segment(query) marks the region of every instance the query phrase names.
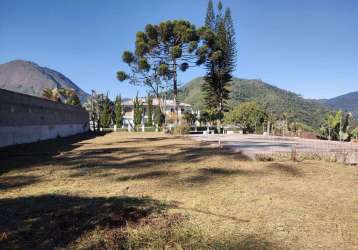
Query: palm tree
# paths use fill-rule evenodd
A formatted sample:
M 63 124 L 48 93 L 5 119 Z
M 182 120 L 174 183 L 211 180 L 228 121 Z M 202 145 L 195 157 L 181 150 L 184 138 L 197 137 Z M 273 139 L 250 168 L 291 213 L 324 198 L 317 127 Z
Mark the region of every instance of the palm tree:
M 42 92 L 42 96 L 49 100 L 51 100 L 57 102 L 61 102 L 61 97 L 59 89 L 55 88 L 54 89 L 48 88 L 44 88 Z
M 49 100 L 51 100 L 57 102 L 61 102 L 61 98 L 65 99 L 66 100 L 65 103 L 71 105 L 81 105 L 81 103 L 74 89 L 60 88 L 52 88 L 54 89 L 48 88 L 44 88 L 42 92 L 42 96 Z

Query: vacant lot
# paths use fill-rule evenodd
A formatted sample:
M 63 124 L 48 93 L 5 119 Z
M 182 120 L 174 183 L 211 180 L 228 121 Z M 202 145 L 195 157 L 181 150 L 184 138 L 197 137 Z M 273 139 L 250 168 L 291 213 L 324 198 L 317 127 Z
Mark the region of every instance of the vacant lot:
M 112 133 L 94 138 L 87 136 L 67 138 L 9 149 L 0 155 L 0 248 L 41 248 L 46 249 L 55 247 L 76 248 L 118 248 L 124 242 L 123 234 L 116 233 L 117 228 L 134 227 L 130 234 L 131 239 L 144 239 L 137 226 L 151 227 L 160 214 L 165 214 L 166 222 L 155 224 L 154 228 L 160 232 L 173 224 L 166 219 L 186 217 L 185 223 L 195 226 L 195 230 L 189 230 L 178 235 L 173 231 L 167 232 L 166 246 L 177 248 L 176 241 L 197 244 L 201 239 L 200 248 L 257 249 L 358 249 L 358 168 L 331 163 L 308 161 L 298 163 L 288 162 L 255 162 L 242 155 L 188 138 L 146 133 Z M 102 241 L 112 242 L 105 246 Z M 148 243 L 147 248 L 156 248 Z

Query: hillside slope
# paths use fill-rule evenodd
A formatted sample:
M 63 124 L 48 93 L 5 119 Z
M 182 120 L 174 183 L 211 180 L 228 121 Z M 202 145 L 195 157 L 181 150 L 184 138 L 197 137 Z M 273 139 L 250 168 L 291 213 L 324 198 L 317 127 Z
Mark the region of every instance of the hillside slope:
M 0 64 L 0 88 L 22 93 L 42 97 L 42 90 L 45 88 L 71 88 L 75 90 L 80 99 L 82 103 L 88 99 L 89 95 L 81 89 L 74 83 L 64 75 L 54 70 L 48 68 L 42 67 L 32 62 L 20 60 L 16 60 L 4 64 Z
M 353 117 L 358 118 L 358 90 L 357 92 L 353 92 L 343 95 L 333 98 L 325 100 L 322 100 L 323 103 L 333 108 L 337 109 L 341 109 L 345 111 L 352 112 Z
M 315 100 L 311 100 L 305 99 L 296 94 L 279 88 L 266 83 L 260 80 L 251 80 L 234 78 L 230 87 L 231 95 L 230 93 L 231 98 L 229 102 L 229 106 L 232 107 L 244 101 L 257 101 L 267 109 L 271 113 L 279 117 L 285 112 L 293 114 L 293 119 L 297 121 L 303 122 L 316 128 L 318 128 L 323 118 L 331 110 L 327 106 Z M 203 78 L 195 78 L 181 88 L 179 96 L 180 101 L 186 102 L 192 105 L 196 109 L 204 109 L 203 100 L 203 95 L 201 91 L 201 85 L 203 81 Z

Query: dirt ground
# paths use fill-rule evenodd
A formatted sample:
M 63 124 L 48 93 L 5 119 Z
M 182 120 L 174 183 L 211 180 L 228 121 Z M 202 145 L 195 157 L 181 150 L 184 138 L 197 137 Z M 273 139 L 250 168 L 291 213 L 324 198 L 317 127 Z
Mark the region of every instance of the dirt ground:
M 191 217 L 209 237 L 238 242 L 237 248 L 250 249 L 358 249 L 358 167 L 317 161 L 291 162 L 258 162 L 238 153 L 186 137 L 167 136 L 157 133 L 112 133 L 95 137 L 86 135 L 15 147 L 0 152 L 0 248 L 32 248 L 67 247 L 89 232 L 99 227 L 116 226 L 163 210 L 173 213 L 184 213 Z

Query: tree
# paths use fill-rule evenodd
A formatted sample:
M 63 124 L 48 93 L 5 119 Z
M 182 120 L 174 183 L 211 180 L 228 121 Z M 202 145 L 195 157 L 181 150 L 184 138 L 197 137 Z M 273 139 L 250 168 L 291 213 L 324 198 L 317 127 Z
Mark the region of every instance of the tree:
M 139 100 L 138 95 L 138 93 L 133 102 L 133 107 L 134 115 L 133 119 L 135 130 L 138 130 L 139 125 L 142 123 L 143 104 L 140 100 Z
M 209 0 L 208 4 L 206 17 L 205 22 L 205 27 L 206 27 L 212 30 L 215 30 L 215 16 L 213 4 L 212 0 Z
M 236 107 L 231 111 L 225 114 L 225 121 L 227 124 L 239 126 L 246 132 L 253 133 L 251 132 L 256 132 L 257 127 L 263 124 L 268 118 L 268 116 L 261 106 L 255 102 L 251 101 L 249 102 L 245 102 Z
M 227 100 L 229 99 L 229 92 L 228 87 L 232 77 L 232 73 L 235 69 L 236 59 L 237 54 L 236 50 L 235 33 L 232 19 L 230 9 L 226 9 L 224 18 L 222 14 L 222 5 L 219 1 L 218 9 L 218 13 L 214 19 L 213 16 L 215 16 L 212 6 L 212 2 L 209 1 L 205 24 L 205 28 L 199 30 L 204 45 L 198 49 L 199 60 L 206 61 L 205 66 L 207 73 L 204 79 L 205 81 L 202 87 L 204 94 L 204 101 L 207 109 L 216 110 L 216 117 L 219 123 L 221 123 L 226 109 Z
M 71 105 L 78 106 L 82 105 L 81 104 L 80 100 L 76 93 L 74 89 L 70 88 L 52 88 L 54 89 L 48 88 L 44 88 L 42 92 L 42 96 L 49 100 L 51 100 L 57 102 L 62 102 L 61 99 L 64 99 L 66 104 Z
M 74 89 L 70 88 L 72 89 L 61 88 L 63 89 L 59 89 L 61 94 L 65 97 L 66 101 L 64 102 L 69 105 L 77 106 L 81 106 L 81 103 L 79 98 L 76 93 Z
M 228 47 L 227 56 L 226 61 L 227 59 L 228 64 L 231 68 L 232 71 L 234 71 L 236 66 L 237 56 L 237 51 L 236 34 L 234 26 L 230 8 L 227 8 L 225 12 L 224 21 L 225 27 L 227 34 L 227 39 Z
M 148 111 L 147 109 L 148 112 L 147 115 L 148 117 L 148 121 L 147 119 L 148 126 L 152 126 L 153 124 L 153 98 L 149 95 L 148 94 L 147 101 L 148 106 L 147 104 Z
M 57 102 L 61 102 L 61 97 L 60 92 L 58 88 L 52 88 L 54 89 L 48 88 L 44 88 L 42 91 L 42 96 L 49 100 Z
M 178 115 L 178 105 L 177 101 L 178 87 L 177 79 L 179 71 L 184 71 L 200 62 L 196 58 L 194 52 L 197 48 L 199 38 L 196 31 L 196 27 L 188 21 L 178 20 L 161 22 L 159 25 L 146 24 L 145 31 L 137 32 L 135 53 L 125 51 L 122 57 L 123 61 L 128 64 L 131 70 L 130 75 L 121 70 L 117 74 L 117 78 L 121 81 L 128 80 L 132 83 L 142 82 L 149 87 L 158 95 L 157 87 L 156 89 L 152 83 L 160 84 L 161 80 L 172 80 L 172 86 L 176 112 Z
M 351 135 L 355 138 L 353 139 L 358 140 L 358 127 L 356 127 L 351 131 Z
M 117 127 L 121 127 L 123 124 L 123 122 L 122 99 L 120 95 L 119 95 L 116 97 L 114 110 L 115 116 L 115 123 Z
M 330 140 L 346 140 L 350 137 L 348 132 L 351 121 L 351 114 L 349 113 L 344 114 L 342 111 L 337 111 L 336 113 L 330 114 L 325 118 L 321 125 L 320 132 L 320 136 L 323 138 Z
M 111 119 L 112 113 L 110 105 L 110 101 L 107 94 L 107 96 L 104 98 L 102 106 L 100 113 L 100 123 L 101 127 L 108 128 L 111 124 Z
M 154 115 L 156 126 L 157 124 L 160 128 L 161 127 L 164 121 L 165 117 L 161 111 L 160 107 L 158 105 L 155 109 L 155 115 Z
M 183 115 L 185 121 L 186 121 L 188 125 L 194 125 L 197 119 L 197 118 L 196 114 L 193 114 L 193 113 L 189 111 L 185 111 L 184 113 L 184 117 Z

